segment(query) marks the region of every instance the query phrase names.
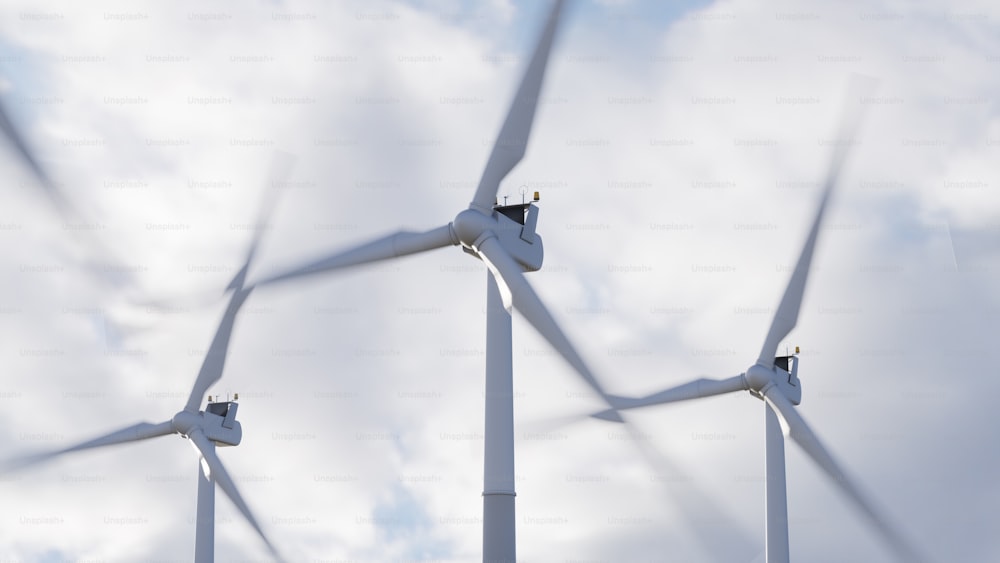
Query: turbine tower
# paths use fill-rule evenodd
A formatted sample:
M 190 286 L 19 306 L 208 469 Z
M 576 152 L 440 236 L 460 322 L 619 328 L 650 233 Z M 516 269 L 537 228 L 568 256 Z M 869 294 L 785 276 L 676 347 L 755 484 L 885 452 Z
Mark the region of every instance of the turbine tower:
M 524 156 L 550 52 L 559 22 L 563 1 L 557 0 L 553 5 L 496 141 L 469 207 L 459 212 L 452 222 L 425 232 L 399 231 L 261 280 L 255 285 L 260 286 L 451 246 L 461 246 L 463 251 L 483 261 L 487 268 L 487 331 L 485 393 L 485 433 L 483 508 L 483 562 L 516 562 L 511 307 L 515 308 L 560 354 L 595 392 L 610 406 L 607 396 L 595 377 L 525 278 L 524 273 L 538 270 L 542 266 L 543 252 L 541 237 L 536 233 L 539 208 L 532 202 L 501 206 L 495 204 L 499 184 Z
M 242 426 L 236 419 L 237 401 L 212 401 L 211 395 L 205 410 L 198 410 L 209 388 L 221 379 L 227 356 L 231 335 L 238 313 L 254 288 L 245 286 L 248 269 L 256 251 L 267 215 L 273 208 L 274 191 L 266 191 L 252 239 L 243 265 L 226 289 L 232 293 L 184 407 L 170 419 L 159 423 L 141 422 L 63 449 L 9 460 L 0 467 L 0 472 L 18 470 L 44 462 L 68 453 L 125 443 L 145 440 L 176 433 L 189 440 L 199 457 L 196 520 L 195 563 L 210 563 L 214 561 L 215 485 L 219 486 L 261 538 L 269 550 L 278 560 L 282 558 L 253 515 L 216 451 L 216 447 L 237 446 L 242 440 Z M 278 153 L 273 164 L 268 189 L 276 185 L 274 179 L 287 176 L 292 163 L 290 155 Z
M 862 117 L 863 99 L 871 94 L 876 82 L 872 79 L 853 77 L 846 103 L 858 105 L 848 110 L 843 119 L 828 169 L 816 214 L 790 280 L 778 307 L 756 362 L 741 374 L 722 380 L 702 378 L 640 398 L 610 397 L 615 408 L 591 415 L 596 418 L 622 422 L 621 410 L 695 399 L 745 390 L 765 403 L 765 501 L 766 523 L 765 556 L 767 563 L 787 563 L 790 559 L 788 533 L 783 422 L 789 431 L 789 435 L 871 521 L 901 561 L 909 563 L 924 560 L 896 529 L 888 522 L 848 476 L 795 408 L 802 400 L 802 387 L 798 375 L 798 355 L 776 356 L 778 346 L 796 325 L 813 255 L 822 221 Z

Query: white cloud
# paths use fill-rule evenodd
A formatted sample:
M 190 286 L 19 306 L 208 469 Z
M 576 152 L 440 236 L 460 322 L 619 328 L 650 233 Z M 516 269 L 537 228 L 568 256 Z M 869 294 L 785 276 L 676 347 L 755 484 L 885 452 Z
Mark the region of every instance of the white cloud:
M 864 489 L 930 556 L 967 561 L 998 558 L 987 528 L 997 492 L 991 430 L 997 317 L 995 156 L 996 12 L 989 4 L 958 10 L 939 4 L 771 5 L 725 1 L 636 33 L 638 23 L 591 6 L 571 10 L 555 52 L 526 158 L 501 186 L 501 196 L 539 189 L 546 263 L 530 280 L 609 390 L 643 394 L 698 376 L 734 376 L 752 362 L 811 218 L 847 78 L 854 71 L 882 80 L 821 236 L 800 322 L 787 345 L 802 345 L 803 414 Z M 12 182 L 0 219 L 6 276 L 0 310 L 5 375 L 0 380 L 0 437 L 8 454 L 57 447 L 136 421 L 168 419 L 184 401 L 223 305 L 201 296 L 219 295 L 241 261 L 273 148 L 287 149 L 298 157 L 252 271 L 254 277 L 396 228 L 428 229 L 450 220 L 470 199 L 542 13 L 540 7 L 498 2 L 473 15 L 451 3 L 315 3 L 87 5 L 11 4 L 0 17 L 6 99 L 56 178 L 95 227 L 82 231 L 61 226 L 11 157 L 0 164 Z M 455 248 L 329 277 L 255 291 L 237 323 L 225 377 L 212 393 L 240 392 L 244 442 L 219 453 L 271 537 L 293 559 L 479 559 L 485 269 Z M 514 318 L 519 556 L 526 560 L 660 560 L 666 552 L 686 560 L 753 559 L 763 544 L 762 405 L 743 394 L 635 414 L 637 422 L 676 467 L 651 469 L 619 428 L 588 420 L 550 430 L 539 421 L 590 412 L 601 405 L 518 314 Z M 179 439 L 170 438 L 75 456 L 1 481 L 0 556 L 25 560 L 188 560 L 192 549 L 196 459 Z M 883 542 L 792 443 L 787 449 L 792 554 L 809 561 L 890 560 Z M 219 561 L 264 557 L 265 551 L 226 499 L 217 501 Z M 88 234 L 111 247 L 138 284 L 116 290 L 86 272 Z M 738 540 L 705 542 L 708 521 Z M 175 308 L 135 305 L 142 299 L 166 297 Z

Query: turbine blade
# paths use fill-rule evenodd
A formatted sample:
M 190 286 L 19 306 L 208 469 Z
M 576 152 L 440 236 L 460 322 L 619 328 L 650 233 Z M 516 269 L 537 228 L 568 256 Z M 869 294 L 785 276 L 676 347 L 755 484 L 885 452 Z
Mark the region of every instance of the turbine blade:
M 0 103 L 0 129 L 8 140 L 25 167 L 29 169 L 46 192 L 63 214 L 67 211 L 67 203 L 51 181 L 43 167 L 39 163 L 20 132 L 11 119 L 1 100 Z
M 477 250 L 484 261 L 498 279 L 502 281 L 510 295 L 511 303 L 524 317 L 560 354 L 577 372 L 590 387 L 614 410 L 615 406 L 611 399 L 598 382 L 587 365 L 579 355 L 524 276 L 521 266 L 510 257 L 500 244 L 496 237 L 490 237 L 482 242 Z
M 654 472 L 650 480 L 659 483 L 669 497 L 669 504 L 677 506 L 701 546 L 711 557 L 711 561 L 740 561 L 748 554 L 760 549 L 760 543 L 752 539 L 743 526 L 702 488 L 697 485 L 697 472 L 686 471 L 650 442 L 650 435 L 633 422 L 622 415 L 620 422 L 641 456 Z M 527 436 L 551 433 L 567 426 L 585 421 L 590 415 L 576 414 L 519 424 L 522 433 Z M 718 538 L 727 538 L 727 542 L 720 542 Z
M 640 454 L 655 473 L 655 478 L 668 493 L 700 545 L 711 557 L 711 561 L 740 561 L 760 548 L 760 543 L 753 540 L 743 527 L 710 495 L 696 485 L 693 476 L 698 473 L 685 472 L 649 442 L 649 434 L 642 432 L 634 422 L 628 421 L 624 424 Z
M 239 492 L 234 482 L 222 463 L 215 450 L 214 444 L 206 437 L 201 429 L 196 429 L 187 436 L 195 446 L 210 469 L 211 477 L 229 498 L 262 539 L 275 557 L 279 560 L 283 559 L 262 529 Z
M 659 392 L 639 398 L 631 398 L 614 395 L 610 396 L 612 403 L 617 410 L 626 410 L 648 406 L 695 399 L 723 394 L 737 391 L 748 390 L 743 374 L 720 380 L 702 378 Z M 617 414 L 616 410 L 607 410 L 590 415 L 591 417 L 606 420 L 613 419 Z
M 534 436 L 552 433 L 571 425 L 577 424 L 582 421 L 587 419 L 589 415 L 579 413 L 554 417 L 545 417 L 518 423 L 519 432 L 526 436 Z
M 142 422 L 104 435 L 69 447 L 54 451 L 41 453 L 10 460 L 4 463 L 0 472 L 5 472 L 24 468 L 44 462 L 67 453 L 148 439 L 170 434 L 175 432 L 171 421 L 165 421 L 157 424 Z
M 278 197 L 282 192 L 282 186 L 287 180 L 295 164 L 296 157 L 290 153 L 279 151 L 274 151 L 262 197 L 259 206 L 250 243 L 243 266 L 230 283 L 226 289 L 237 291 L 244 287 L 248 271 L 257 249 L 263 232 L 268 226 L 269 219 L 276 206 Z
M 557 0 L 553 3 L 552 8 L 529 63 L 514 97 L 503 125 L 496 140 L 473 199 L 470 205 L 488 214 L 492 212 L 492 207 L 495 200 L 500 182 L 524 157 L 534 118 L 550 52 L 559 22 L 563 0 Z
M 226 362 L 231 335 L 238 312 L 254 287 L 250 288 L 233 292 L 228 305 L 202 364 L 184 409 L 191 412 L 198 412 L 203 398 L 209 387 L 220 379 Z
M 848 105 L 841 119 L 839 134 L 835 142 L 817 211 L 806 240 L 762 347 L 757 363 L 767 368 L 773 367 L 775 354 L 780 343 L 796 325 L 814 251 L 822 221 L 829 201 L 838 183 L 842 168 L 852 146 L 867 104 L 861 102 L 862 98 L 870 96 L 876 86 L 876 80 L 865 77 L 853 77 L 848 90 L 849 94 L 845 101 Z
M 280 195 L 297 159 L 295 155 L 275 149 L 272 156 L 266 180 L 257 210 L 256 221 L 253 225 L 252 233 L 243 264 L 226 287 L 226 291 L 243 289 L 246 285 L 246 279 L 264 231 L 270 227 L 270 217 L 277 204 Z M 190 309 L 203 309 L 218 303 L 219 297 L 218 288 L 201 290 L 183 296 L 177 295 L 166 297 L 133 297 L 128 300 L 129 306 L 145 309 L 165 309 L 169 310 Z
M 0 129 L 24 166 L 29 169 L 42 189 L 50 200 L 59 219 L 68 227 L 78 231 L 73 241 L 78 244 L 83 255 L 79 258 L 90 275 L 102 283 L 111 285 L 120 290 L 123 286 L 132 285 L 134 278 L 129 268 L 88 226 L 90 223 L 84 214 L 66 198 L 64 192 L 54 183 L 45 169 L 39 162 L 28 145 L 24 137 L 11 119 L 9 113 L 0 99 Z M 83 225 L 82 229 L 74 228 Z
M 293 154 L 275 151 L 271 164 L 271 168 L 260 205 L 253 233 L 244 264 L 227 287 L 233 293 L 202 364 L 188 400 L 185 406 L 186 411 L 197 412 L 208 389 L 222 377 L 232 332 L 238 312 L 252 291 L 254 287 L 244 288 L 246 277 L 268 219 L 275 206 L 277 197 L 280 192 L 279 183 L 284 181 L 290 173 L 295 161 Z
M 864 513 L 887 542 L 901 562 L 917 562 L 926 560 L 889 522 L 885 517 L 878 512 L 871 500 L 866 497 L 841 468 L 830 453 L 791 403 L 777 387 L 772 386 L 764 393 L 768 404 L 785 422 L 789 430 L 789 435 L 833 481 L 850 500 Z
M 266 278 L 254 284 L 259 286 L 320 273 L 399 257 L 458 244 L 458 240 L 453 234 L 450 224 L 424 232 L 400 231 L 304 265 Z

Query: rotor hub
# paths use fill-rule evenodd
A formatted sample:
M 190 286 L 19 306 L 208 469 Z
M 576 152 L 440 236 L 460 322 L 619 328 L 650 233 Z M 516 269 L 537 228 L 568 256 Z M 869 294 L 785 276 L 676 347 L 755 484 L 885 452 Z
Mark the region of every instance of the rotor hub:
M 748 369 L 745 375 L 745 380 L 750 390 L 762 394 L 766 387 L 773 383 L 774 371 L 758 364 L 755 364 Z
M 184 410 L 175 414 L 171 421 L 174 430 L 183 435 L 186 436 L 194 429 L 200 425 L 202 418 L 199 414 L 194 413 Z
M 798 360 L 797 356 L 783 356 L 775 358 L 775 364 L 769 368 L 758 364 L 751 366 L 744 375 L 744 380 L 751 393 L 762 398 L 771 388 L 776 388 L 794 405 L 800 404 L 802 399 L 802 387 L 797 375 Z
M 452 223 L 453 230 L 459 241 L 465 246 L 472 249 L 476 243 L 484 233 L 491 230 L 496 224 L 493 218 L 473 209 L 465 209 L 457 215 Z

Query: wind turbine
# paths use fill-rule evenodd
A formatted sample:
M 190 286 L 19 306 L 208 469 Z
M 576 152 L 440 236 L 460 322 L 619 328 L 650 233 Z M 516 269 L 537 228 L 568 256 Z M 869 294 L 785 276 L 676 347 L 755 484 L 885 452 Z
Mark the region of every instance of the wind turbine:
M 523 273 L 537 270 L 542 266 L 543 252 L 541 237 L 536 233 L 539 208 L 531 202 L 500 206 L 495 203 L 499 184 L 524 156 L 549 55 L 559 22 L 563 1 L 557 0 L 553 4 L 545 25 L 490 155 L 469 207 L 459 212 L 452 222 L 425 232 L 399 231 L 259 281 L 258 286 L 409 255 L 448 246 L 461 246 L 463 251 L 483 261 L 489 270 L 487 278 L 487 325 L 485 403 L 485 437 L 483 508 L 483 561 L 516 562 L 511 307 L 516 308 L 524 317 L 562 356 L 594 391 L 610 405 L 603 389 L 526 279 Z
M 231 335 L 237 315 L 254 288 L 245 286 L 247 273 L 258 245 L 267 214 L 273 207 L 273 197 L 265 197 L 243 266 L 226 288 L 232 294 L 184 407 L 169 420 L 157 423 L 141 422 L 66 448 L 11 460 L 4 465 L 3 471 L 19 470 L 68 453 L 107 446 L 150 439 L 171 434 L 178 434 L 188 439 L 199 457 L 195 550 L 194 562 L 199 563 L 210 563 L 214 560 L 215 484 L 220 487 L 262 539 L 271 553 L 281 561 L 281 556 L 263 531 L 216 452 L 216 446 L 237 446 L 242 440 L 242 426 L 236 419 L 238 407 L 236 400 L 212 401 L 211 395 L 204 411 L 199 409 L 208 389 L 222 378 Z M 272 167 L 271 178 L 286 176 L 292 163 L 290 155 L 278 154 Z
M 874 505 L 846 473 L 795 408 L 801 402 L 802 389 L 798 374 L 798 355 L 776 356 L 779 344 L 796 326 L 806 283 L 821 224 L 862 117 L 863 100 L 874 88 L 875 80 L 855 77 L 849 89 L 848 102 L 860 105 L 847 111 L 834 147 L 817 211 L 802 250 L 771 324 L 756 362 L 743 373 L 726 379 L 702 378 L 640 398 L 611 396 L 613 409 L 594 414 L 595 418 L 622 422 L 622 415 L 617 411 L 695 399 L 739 391 L 749 391 L 751 395 L 765 402 L 765 418 L 766 524 L 765 555 L 767 563 L 788 563 L 789 553 L 783 422 L 790 436 L 868 518 L 902 561 L 910 562 L 924 560 L 876 509 Z

